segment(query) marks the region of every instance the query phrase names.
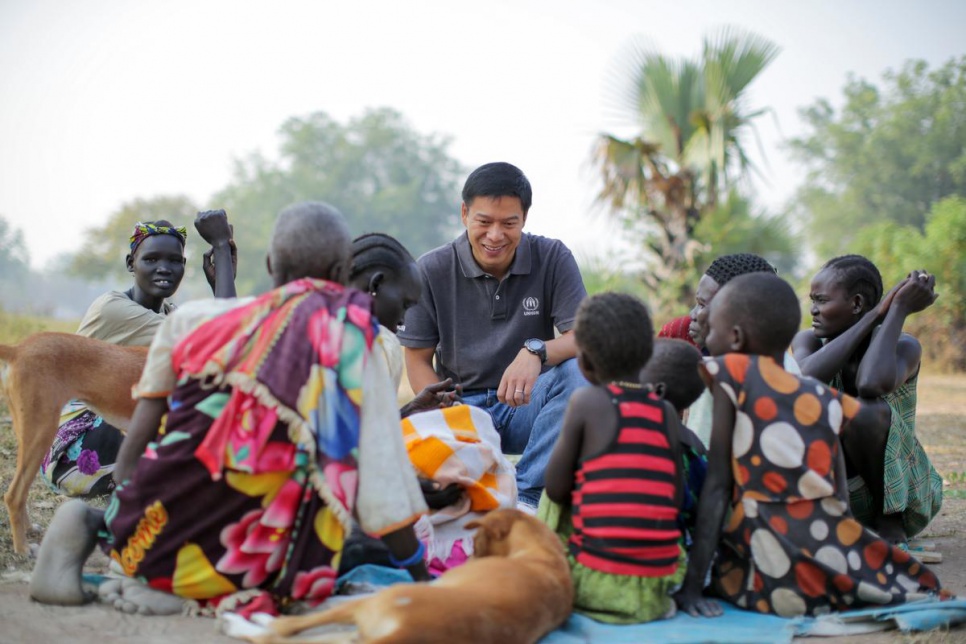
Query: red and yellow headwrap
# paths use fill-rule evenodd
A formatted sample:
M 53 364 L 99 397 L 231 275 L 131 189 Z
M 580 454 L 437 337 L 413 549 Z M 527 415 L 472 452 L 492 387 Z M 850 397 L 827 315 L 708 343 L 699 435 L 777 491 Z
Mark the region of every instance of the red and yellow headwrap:
M 175 227 L 161 226 L 151 223 L 139 222 L 135 224 L 133 233 L 130 239 L 130 250 L 132 255 L 138 246 L 146 239 L 152 236 L 166 234 L 176 237 L 181 243 L 183 247 L 186 242 L 186 236 L 187 232 L 186 227 Z

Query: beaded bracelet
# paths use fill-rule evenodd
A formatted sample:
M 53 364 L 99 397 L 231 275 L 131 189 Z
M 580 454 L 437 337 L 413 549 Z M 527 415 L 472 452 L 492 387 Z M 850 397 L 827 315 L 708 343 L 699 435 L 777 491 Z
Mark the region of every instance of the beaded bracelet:
M 417 564 L 423 560 L 425 552 L 425 545 L 420 541 L 418 546 L 414 553 L 404 560 L 398 560 L 389 552 L 389 561 L 395 566 L 399 568 L 407 568 Z

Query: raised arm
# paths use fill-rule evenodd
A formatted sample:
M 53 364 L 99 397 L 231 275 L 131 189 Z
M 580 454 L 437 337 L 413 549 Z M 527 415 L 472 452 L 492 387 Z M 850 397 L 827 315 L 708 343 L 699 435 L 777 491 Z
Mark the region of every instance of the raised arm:
M 802 373 L 827 383 L 843 369 L 849 359 L 883 319 L 889 310 L 895 296 L 908 280 L 907 278 L 895 285 L 881 300 L 878 304 L 867 312 L 851 327 L 836 337 L 830 340 L 823 346 L 812 330 L 807 329 L 799 332 L 794 338 L 791 346 L 794 357 L 798 363 Z
M 704 598 L 702 594 L 703 583 L 718 544 L 726 511 L 728 507 L 734 483 L 731 465 L 732 443 L 735 421 L 735 408 L 725 391 L 716 383 L 713 390 L 714 397 L 713 428 L 708 459 L 708 472 L 699 500 L 697 511 L 697 522 L 685 580 L 680 591 L 675 595 L 675 599 L 682 610 L 693 616 L 715 617 L 723 613 L 717 601 Z
M 894 296 L 880 328 L 873 336 L 868 348 L 860 363 L 856 377 L 857 394 L 864 398 L 877 398 L 892 392 L 916 373 L 921 359 L 921 346 L 915 338 L 901 332 L 907 317 L 928 307 L 934 302 L 937 296 L 934 291 L 935 277 L 922 271 L 914 271 Z
M 195 224 L 196 229 L 204 240 L 211 245 L 211 249 L 203 254 L 203 270 L 215 297 L 220 298 L 236 297 L 235 279 L 237 270 L 237 250 L 232 236 L 234 232 L 229 224 L 225 210 L 212 210 L 197 213 Z
M 803 375 L 811 376 L 823 382 L 829 382 L 842 369 L 859 346 L 869 335 L 879 321 L 878 308 L 868 312 L 855 324 L 840 335 L 823 345 L 811 329 L 800 331 L 794 338 L 791 346 L 794 357 L 798 363 Z

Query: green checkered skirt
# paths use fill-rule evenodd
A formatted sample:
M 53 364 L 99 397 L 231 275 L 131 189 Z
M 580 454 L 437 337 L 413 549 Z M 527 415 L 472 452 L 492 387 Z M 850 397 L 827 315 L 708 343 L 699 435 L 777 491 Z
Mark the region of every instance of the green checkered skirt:
M 934 468 L 915 435 L 916 391 L 917 375 L 883 398 L 893 413 L 885 454 L 885 487 L 883 514 L 902 514 L 904 530 L 907 536 L 911 537 L 922 531 L 939 511 L 942 504 L 942 478 Z M 858 476 L 849 480 L 850 504 L 853 515 L 864 524 L 870 525 L 875 514 L 873 499 L 870 489 L 862 478 Z M 841 387 L 841 379 L 837 376 L 832 386 Z

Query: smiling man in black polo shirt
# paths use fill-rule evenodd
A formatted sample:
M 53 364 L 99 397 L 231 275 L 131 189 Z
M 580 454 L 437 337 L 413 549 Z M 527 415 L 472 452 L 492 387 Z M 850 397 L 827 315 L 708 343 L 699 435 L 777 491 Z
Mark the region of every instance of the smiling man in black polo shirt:
M 467 232 L 452 242 L 427 253 L 418 260 L 423 283 L 419 304 L 409 309 L 397 336 L 404 347 L 409 381 L 415 391 L 448 377 L 463 386 L 463 402 L 488 409 L 501 436 L 503 452 L 522 455 L 516 469 L 520 501 L 535 508 L 543 488 L 544 472 L 572 390 L 587 384 L 577 368 L 572 330 L 577 307 L 586 293 L 576 262 L 563 242 L 523 232 L 532 199 L 530 183 L 520 169 L 508 163 L 489 163 L 473 171 L 463 187 L 461 217 Z

